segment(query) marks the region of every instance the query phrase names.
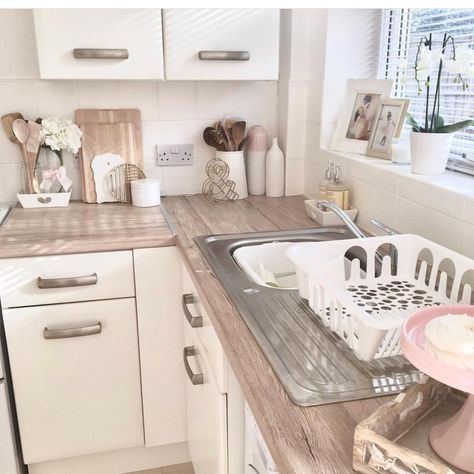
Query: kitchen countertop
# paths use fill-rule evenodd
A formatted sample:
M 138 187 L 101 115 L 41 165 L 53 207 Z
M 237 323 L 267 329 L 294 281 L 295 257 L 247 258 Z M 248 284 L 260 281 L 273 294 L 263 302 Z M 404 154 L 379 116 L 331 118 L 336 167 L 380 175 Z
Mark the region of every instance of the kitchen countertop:
M 195 236 L 207 234 L 219 234 L 318 227 L 305 213 L 302 196 L 275 198 L 252 196 L 242 201 L 211 204 L 201 195 L 164 198 L 164 205 L 170 215 L 174 218 L 177 232 L 176 241 L 184 256 L 188 267 L 234 372 L 281 474 L 343 474 L 352 472 L 352 452 L 354 427 L 386 401 L 385 397 L 313 407 L 299 407 L 292 403 L 240 315 L 231 302 L 193 240 Z
M 89 204 L 81 202 L 71 202 L 69 206 L 64 208 L 46 208 L 24 209 L 20 207 L 15 208 L 0 229 L 0 258 L 24 257 L 31 256 L 120 250 L 174 245 L 174 237 L 160 207 L 138 208 L 128 205 L 111 203 L 107 204 Z
M 180 248 L 231 365 L 281 474 L 342 474 L 352 472 L 352 451 L 354 426 L 386 401 L 386 397 L 314 407 L 299 407 L 292 403 L 240 315 L 231 302 L 193 240 L 198 235 L 265 231 L 317 227 L 319 226 L 306 216 L 302 196 L 275 198 L 253 196 L 241 201 L 211 204 L 202 195 L 165 197 L 160 208 L 138 208 L 121 204 L 88 204 L 73 201 L 67 208 L 31 209 L 15 208 L 0 229 L 0 258 L 6 258 L 119 250 L 176 245 Z M 175 225 L 176 237 L 168 224 Z M 171 221 L 166 220 L 167 213 L 171 215 Z

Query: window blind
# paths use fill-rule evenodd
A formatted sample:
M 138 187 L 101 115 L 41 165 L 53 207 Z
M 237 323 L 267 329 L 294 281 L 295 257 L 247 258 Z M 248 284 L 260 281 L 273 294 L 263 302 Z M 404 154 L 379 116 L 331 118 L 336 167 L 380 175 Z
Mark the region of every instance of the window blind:
M 433 33 L 434 47 L 440 47 L 445 31 L 455 38 L 456 46 L 465 45 L 474 49 L 474 9 L 451 9 L 384 9 L 381 42 L 381 48 L 379 66 L 379 77 L 394 79 L 394 96 L 410 98 L 410 111 L 417 121 L 423 122 L 425 102 L 425 88 L 419 96 L 413 70 L 418 44 L 421 38 Z M 441 87 L 442 96 L 440 114 L 447 124 L 474 117 L 474 78 L 466 78 L 469 86 L 467 91 L 463 91 L 461 85 L 454 82 L 455 76 L 443 72 Z M 474 127 L 470 127 L 455 134 L 449 160 L 448 168 L 474 175 Z M 405 61 L 407 66 L 407 78 L 404 79 L 399 66 Z M 410 128 L 406 125 L 403 135 L 408 136 Z

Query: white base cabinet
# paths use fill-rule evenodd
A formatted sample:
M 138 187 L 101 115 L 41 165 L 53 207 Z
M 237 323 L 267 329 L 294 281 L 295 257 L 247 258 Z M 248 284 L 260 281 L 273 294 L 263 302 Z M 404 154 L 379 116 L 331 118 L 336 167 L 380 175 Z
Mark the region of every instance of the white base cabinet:
M 123 299 L 6 309 L 3 314 L 24 459 L 27 464 L 37 462 L 143 445 L 143 427 L 135 301 L 132 297 Z
M 186 424 L 185 379 L 182 369 L 182 348 L 184 341 L 181 311 L 181 264 L 179 252 L 176 247 L 162 247 L 164 248 L 141 249 L 133 251 L 135 270 L 138 322 L 140 347 L 142 386 L 145 434 L 145 443 L 147 447 L 163 445 L 186 441 Z

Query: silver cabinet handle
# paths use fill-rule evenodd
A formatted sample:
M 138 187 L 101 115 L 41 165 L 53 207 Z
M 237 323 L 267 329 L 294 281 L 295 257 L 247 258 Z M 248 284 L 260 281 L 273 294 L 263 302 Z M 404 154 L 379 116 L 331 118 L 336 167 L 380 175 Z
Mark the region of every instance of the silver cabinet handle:
M 42 289 L 63 288 L 93 285 L 97 284 L 98 278 L 96 273 L 87 276 L 73 277 L 68 277 L 45 279 L 47 278 L 38 277 L 37 282 L 37 288 Z
M 43 335 L 44 339 L 58 339 L 78 337 L 87 336 L 96 334 L 100 334 L 102 330 L 102 326 L 100 322 L 99 322 L 94 325 L 73 328 L 55 329 L 50 329 L 46 326 L 43 331 Z
M 193 385 L 199 385 L 204 383 L 203 377 L 203 373 L 197 374 L 193 373 L 188 361 L 188 357 L 197 355 L 196 347 L 192 346 L 188 346 L 183 349 L 183 359 L 186 372 L 190 380 Z
M 246 61 L 250 60 L 250 51 L 199 51 L 198 55 L 200 60 L 218 60 L 239 61 Z
M 128 49 L 99 48 L 77 48 L 73 50 L 74 58 L 79 59 L 104 59 L 121 60 L 125 60 L 129 58 L 129 54 Z
M 203 326 L 203 320 L 202 316 L 193 316 L 189 310 L 188 305 L 191 304 L 196 303 L 196 299 L 192 293 L 182 295 L 182 308 L 186 318 L 188 322 L 192 328 L 199 328 Z

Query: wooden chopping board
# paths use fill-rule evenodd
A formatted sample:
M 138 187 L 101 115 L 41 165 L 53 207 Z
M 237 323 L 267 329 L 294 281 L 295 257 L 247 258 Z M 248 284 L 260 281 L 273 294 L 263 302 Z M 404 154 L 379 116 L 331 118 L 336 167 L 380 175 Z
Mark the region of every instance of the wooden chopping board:
M 91 163 L 95 156 L 106 153 L 111 153 L 121 156 L 125 163 L 132 163 L 143 169 L 143 155 L 140 111 L 136 109 L 80 109 L 75 112 L 75 120 L 83 132 L 82 143 L 80 154 L 80 158 L 82 181 L 82 193 L 83 201 L 90 203 L 97 202 L 94 179 Z

